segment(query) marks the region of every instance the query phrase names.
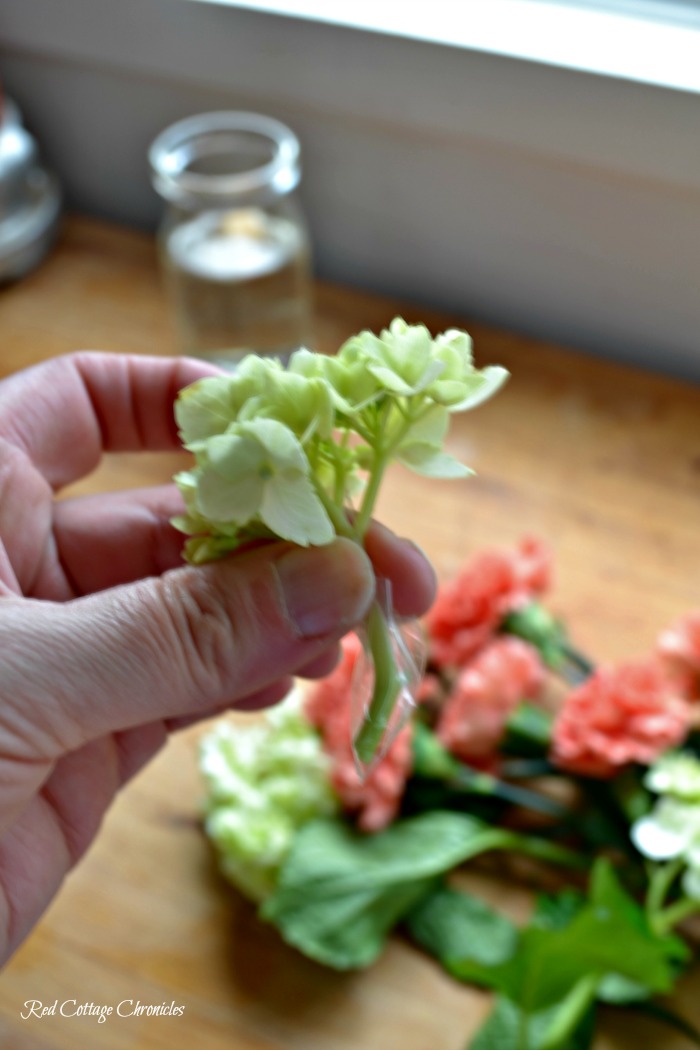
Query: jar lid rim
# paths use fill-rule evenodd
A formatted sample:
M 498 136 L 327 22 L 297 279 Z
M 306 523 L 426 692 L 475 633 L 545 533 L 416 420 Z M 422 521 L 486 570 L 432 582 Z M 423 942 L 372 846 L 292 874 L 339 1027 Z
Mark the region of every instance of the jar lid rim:
M 300 144 L 297 137 L 284 123 L 265 115 L 244 111 L 215 111 L 185 118 L 164 129 L 151 143 L 148 154 L 154 187 L 166 198 L 179 198 L 183 196 L 220 198 L 249 196 L 263 190 L 271 190 L 280 196 L 293 190 L 299 181 Z M 188 141 L 227 132 L 239 132 L 257 135 L 270 141 L 274 151 L 271 159 L 265 163 L 242 172 L 212 175 L 187 170 L 187 165 L 193 158 L 193 154 L 184 148 Z

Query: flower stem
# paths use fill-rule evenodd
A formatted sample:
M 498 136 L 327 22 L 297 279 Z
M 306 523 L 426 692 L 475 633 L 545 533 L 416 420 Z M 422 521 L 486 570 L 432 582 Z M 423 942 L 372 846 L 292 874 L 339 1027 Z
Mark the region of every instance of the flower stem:
M 660 935 L 666 934 L 681 921 L 700 910 L 700 900 L 689 898 L 682 898 L 662 911 L 658 912 L 653 918 L 652 925 L 655 932 Z
M 358 541 L 362 542 L 371 518 L 379 491 L 385 468 L 389 458 L 376 453 L 373 467 L 363 498 L 361 507 L 355 520 L 355 533 Z
M 357 758 L 361 764 L 368 765 L 376 753 L 389 724 L 399 691 L 403 683 L 402 677 L 398 671 L 387 621 L 379 603 L 375 600 L 370 609 L 367 620 L 367 630 L 369 643 L 374 663 L 374 688 L 368 711 L 354 741 Z
M 337 506 L 327 494 L 323 486 L 317 482 L 312 474 L 312 479 L 314 486 L 316 492 L 330 518 L 337 535 L 352 539 L 357 540 L 356 532 L 351 525 L 342 509 Z
M 650 924 L 654 924 L 658 916 L 663 914 L 662 909 L 665 900 L 675 879 L 682 869 L 684 862 L 682 857 L 677 857 L 661 865 L 657 866 L 650 878 L 645 904 L 645 908 Z

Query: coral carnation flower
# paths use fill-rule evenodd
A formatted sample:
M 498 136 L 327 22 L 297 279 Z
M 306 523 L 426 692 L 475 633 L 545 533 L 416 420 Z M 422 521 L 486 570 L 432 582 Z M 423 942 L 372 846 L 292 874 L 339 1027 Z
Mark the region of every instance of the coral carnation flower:
M 504 636 L 493 641 L 461 672 L 446 702 L 437 727 L 437 734 L 444 746 L 458 757 L 473 765 L 490 766 L 494 759 L 509 715 L 521 700 L 536 697 L 544 683 L 545 673 L 539 654 L 531 645 L 517 638 Z
M 552 757 L 557 765 L 576 773 L 596 777 L 612 777 L 622 766 L 635 762 L 649 765 L 664 751 L 679 744 L 686 736 L 690 723 L 690 707 L 684 700 L 673 694 L 660 666 L 651 660 L 601 669 L 569 694 L 554 723 Z
M 441 587 L 427 621 L 432 659 L 441 666 L 462 667 L 487 642 L 507 613 L 526 604 L 549 587 L 551 580 L 551 552 L 545 544 L 533 537 L 524 537 L 515 551 L 487 550 L 477 554 L 454 580 Z
M 687 613 L 659 635 L 657 650 L 664 665 L 680 691 L 687 699 L 700 700 L 700 608 Z

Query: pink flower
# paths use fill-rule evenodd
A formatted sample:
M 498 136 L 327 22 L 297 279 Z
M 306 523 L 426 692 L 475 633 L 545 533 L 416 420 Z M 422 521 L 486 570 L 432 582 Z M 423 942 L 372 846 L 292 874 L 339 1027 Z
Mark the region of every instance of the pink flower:
M 357 772 L 353 755 L 351 721 L 352 707 L 351 686 L 354 668 L 362 650 L 360 640 L 353 634 L 344 638 L 342 659 L 331 674 L 311 687 L 307 694 L 305 712 L 308 718 L 320 731 L 325 751 L 332 759 L 331 783 L 345 809 L 357 815 L 358 826 L 364 831 L 375 832 L 387 826 L 396 817 L 412 765 L 412 731 L 410 725 L 404 726 L 384 755 L 361 781 Z
M 700 608 L 687 613 L 662 632 L 657 641 L 657 651 L 667 672 L 681 695 L 690 700 L 700 700 Z
M 459 667 L 464 665 L 489 639 L 507 613 L 526 604 L 549 587 L 551 580 L 551 552 L 547 546 L 534 537 L 524 537 L 515 551 L 487 550 L 477 554 L 454 580 L 441 587 L 427 621 L 432 659 L 440 665 Z
M 504 636 L 494 640 L 462 671 L 445 703 L 436 731 L 443 745 L 458 757 L 474 765 L 487 765 L 492 763 L 503 735 L 508 716 L 522 699 L 536 697 L 545 681 L 545 672 L 538 652 L 526 642 L 514 637 Z
M 559 766 L 576 773 L 597 777 L 613 776 L 623 765 L 635 762 L 650 764 L 664 751 L 682 742 L 690 727 L 690 706 L 672 693 L 660 666 L 651 659 L 599 670 L 569 694 L 555 721 L 553 732 L 552 760 Z

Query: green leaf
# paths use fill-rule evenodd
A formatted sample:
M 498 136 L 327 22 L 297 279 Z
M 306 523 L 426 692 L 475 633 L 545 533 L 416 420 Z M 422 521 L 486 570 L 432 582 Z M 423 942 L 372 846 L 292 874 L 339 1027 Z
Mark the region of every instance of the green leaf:
M 544 929 L 560 929 L 568 925 L 586 904 L 586 899 L 582 893 L 573 889 L 566 889 L 557 894 L 539 894 L 536 900 L 535 909 L 532 916 L 531 924 Z
M 649 999 L 650 993 L 648 988 L 636 981 L 631 980 L 618 974 L 605 975 L 598 987 L 597 998 L 601 1001 L 610 1004 L 625 1005 Z
M 374 836 L 363 836 L 339 821 L 312 822 L 300 830 L 281 873 L 276 891 L 264 905 L 262 916 L 275 923 L 287 940 L 312 958 L 339 969 L 367 966 L 377 957 L 391 928 L 430 890 L 434 879 L 478 854 L 493 849 L 516 849 L 565 863 L 572 855 L 541 840 L 490 827 L 477 819 L 460 813 L 432 812 L 401 820 Z
M 515 1004 L 510 1000 L 500 996 L 496 1001 L 494 1008 L 484 1024 L 469 1045 L 469 1050 L 522 1050 L 528 1050 L 522 1047 L 522 1015 Z
M 520 1012 L 520 1030 L 526 1034 L 517 1045 L 533 1050 L 553 1050 L 574 1045 L 570 1041 L 589 1015 L 593 1001 L 602 989 L 609 993 L 646 989 L 648 993 L 669 991 L 673 986 L 679 945 L 677 939 L 656 935 L 649 927 L 642 909 L 626 894 L 608 860 L 599 860 L 595 867 L 591 881 L 591 897 L 582 907 L 575 898 L 544 899 L 539 902 L 534 922 L 521 932 L 516 953 L 490 970 L 491 985 Z M 457 961 L 449 967 L 454 975 L 470 981 L 473 965 L 467 957 L 463 970 Z
M 419 903 L 404 920 L 410 935 L 422 948 L 441 962 L 449 972 L 452 960 L 459 959 L 461 978 L 492 987 L 491 970 L 512 957 L 517 948 L 518 932 L 513 923 L 473 895 L 440 885 Z M 474 966 L 468 979 L 466 975 L 470 962 Z
M 591 1008 L 579 1019 L 574 1029 L 567 1031 L 562 1041 L 556 1044 L 552 1043 L 550 1033 L 559 1010 L 544 1011 L 532 1016 L 527 1016 L 510 1000 L 504 997 L 497 997 L 494 1009 L 469 1046 L 469 1050 L 591 1050 L 595 1031 L 595 1009 Z

